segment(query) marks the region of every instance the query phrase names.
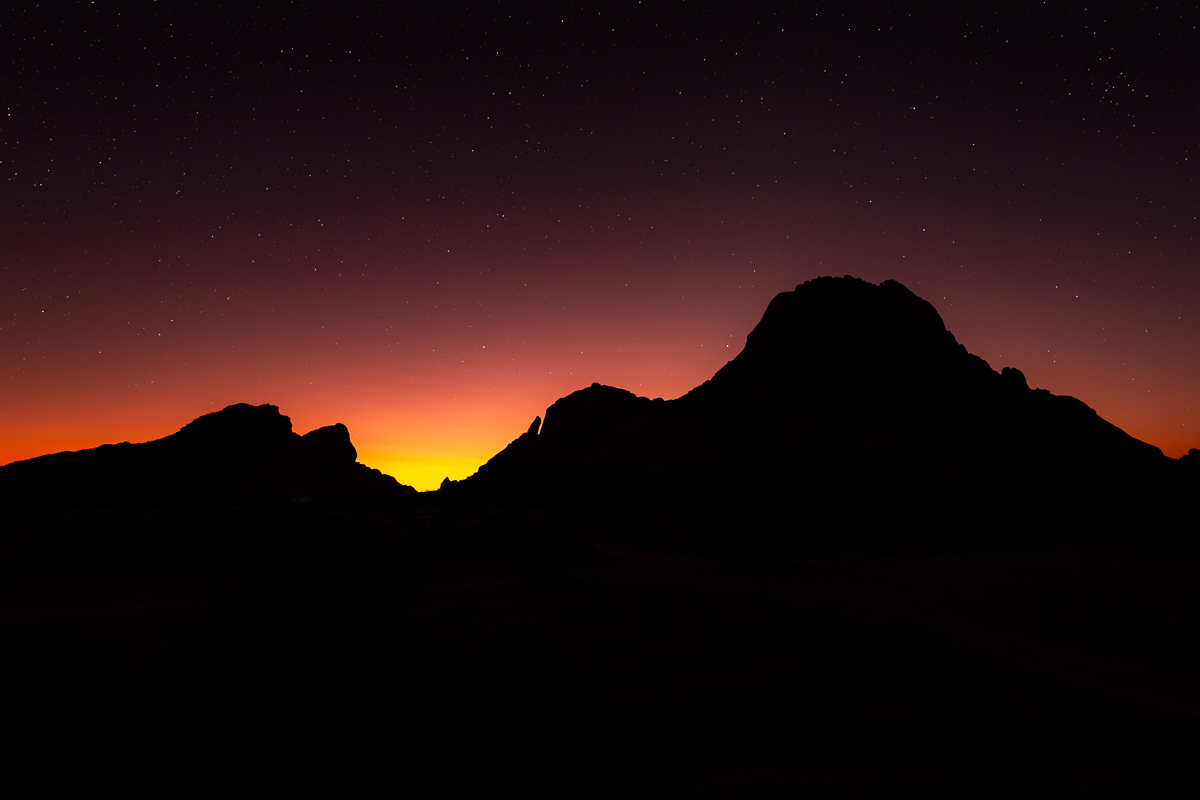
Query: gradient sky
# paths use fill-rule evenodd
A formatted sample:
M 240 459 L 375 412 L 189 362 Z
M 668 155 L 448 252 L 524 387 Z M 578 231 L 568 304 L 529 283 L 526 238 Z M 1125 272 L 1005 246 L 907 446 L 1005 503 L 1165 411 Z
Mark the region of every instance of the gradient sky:
M 0 464 L 48 452 L 166 436 L 197 416 L 235 402 L 276 403 L 300 432 L 343 421 L 365 462 L 423 490 L 471 473 L 557 398 L 597 380 L 651 396 L 678 397 L 737 354 L 772 296 L 820 274 L 899 280 L 934 304 L 959 341 L 994 367 L 1019 366 L 1032 385 L 1079 397 L 1111 421 L 1175 457 L 1200 444 L 1200 260 L 1197 248 L 1199 94 L 1194 55 L 1199 14 L 1193 4 L 1054 4 L 1013 11 L 933 11 L 886 4 L 724 7 L 717 4 L 626 2 L 523 13 L 501 2 L 420 6 L 313 4 L 55 3 L 8 13 L 0 37 L 0 443 Z

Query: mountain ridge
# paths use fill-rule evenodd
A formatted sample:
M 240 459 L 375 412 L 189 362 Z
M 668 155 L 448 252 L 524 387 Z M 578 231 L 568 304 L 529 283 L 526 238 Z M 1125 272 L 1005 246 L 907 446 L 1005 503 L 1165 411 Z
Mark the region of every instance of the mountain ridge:
M 1030 388 L 1019 368 L 1004 367 L 999 373 L 955 340 L 933 305 L 894 280 L 877 285 L 849 276 L 815 278 L 775 297 L 747 338 L 746 347 L 708 380 L 676 400 L 656 401 L 597 383 L 557 400 L 546 412 L 541 432 L 528 431 L 462 482 L 442 484 L 446 491 L 487 494 L 510 492 L 553 493 L 552 485 L 572 484 L 575 491 L 594 478 L 609 486 L 667 477 L 677 484 L 745 490 L 764 485 L 848 483 L 868 492 L 929 494 L 930 488 L 989 484 L 1004 490 L 1126 483 L 1173 463 L 1157 447 L 1137 440 L 1073 397 Z
M 560 496 L 605 503 L 624 493 L 681 498 L 692 506 L 712 497 L 775 497 L 773 502 L 885 502 L 928 503 L 952 493 L 964 504 L 997 494 L 1034 495 L 1065 491 L 1113 492 L 1164 470 L 1174 461 L 1105 420 L 1080 400 L 1029 387 L 1021 370 L 1006 366 L 998 372 L 959 343 L 931 304 L 895 280 L 876 284 L 846 276 L 814 278 L 772 298 L 742 351 L 701 384 L 676 400 L 653 399 L 597 383 L 558 399 L 519 436 L 464 481 L 443 481 L 442 496 L 523 502 Z M 400 496 L 414 490 L 359 463 L 347 429 L 339 423 L 298 436 L 276 406 L 240 404 L 201 416 L 162 439 L 46 455 L 0 467 L 0 497 L 10 503 L 79 504 L 136 501 L 180 502 L 190 496 L 239 503 L 259 496 L 298 500 L 335 496 Z
M 347 429 L 340 423 L 319 428 L 302 436 L 293 432 L 290 418 L 280 413 L 277 405 L 237 403 L 194 419 L 175 433 L 148 442 L 107 444 L 94 448 L 49 454 L 0 466 L 0 499 L 13 503 L 58 506 L 122 503 L 185 502 L 198 499 L 234 502 L 263 497 L 306 499 L 330 496 L 389 496 L 415 492 L 387 475 L 359 463 Z

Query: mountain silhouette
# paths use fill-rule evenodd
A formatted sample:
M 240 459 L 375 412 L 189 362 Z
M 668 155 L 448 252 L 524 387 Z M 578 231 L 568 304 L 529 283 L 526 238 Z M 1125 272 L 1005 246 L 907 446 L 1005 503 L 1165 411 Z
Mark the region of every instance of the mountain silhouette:
M 1112 490 L 1175 464 L 1157 448 L 1133 438 L 1075 398 L 1029 387 L 1019 369 L 1006 367 L 999 373 L 958 343 L 933 306 L 894 280 L 877 285 L 850 276 L 815 278 L 775 297 L 748 338 L 744 350 L 703 384 L 677 400 L 653 400 L 598 383 L 555 401 L 538 433 L 536 425 L 464 481 L 445 488 L 461 493 L 593 496 L 629 491 L 687 493 L 693 506 L 703 498 L 775 496 L 778 501 L 884 504 L 941 502 L 1002 504 Z
M 999 373 L 956 341 L 933 306 L 894 280 L 876 285 L 849 276 L 815 278 L 773 298 L 739 354 L 703 384 L 676 400 L 651 399 L 598 383 L 557 400 L 519 437 L 464 481 L 442 483 L 443 496 L 515 503 L 564 502 L 584 509 L 642 506 L 722 509 L 720 514 L 739 516 L 747 504 L 798 520 L 843 512 L 901 511 L 930 518 L 931 509 L 948 516 L 1072 514 L 1074 507 L 1105 515 L 1116 504 L 1147 506 L 1147 499 L 1175 495 L 1195 469 L 1124 433 L 1078 399 L 1029 387 L 1021 370 L 1005 366 Z M 0 501 L 25 507 L 187 503 L 195 499 L 241 502 L 253 499 L 381 498 L 413 493 L 413 489 L 359 463 L 348 430 L 339 423 L 298 436 L 276 406 L 238 404 L 204 416 L 159 440 L 48 455 L 0 467 Z
M 728 796 L 777 795 L 797 786 L 865 796 L 1060 796 L 1111 783 L 1138 797 L 1194 797 L 1200 609 L 1193 569 L 1200 541 L 1194 509 L 1200 450 L 1174 461 L 1103 420 L 1081 401 L 1030 388 L 1018 369 L 995 371 L 956 342 L 932 306 L 897 283 L 822 277 L 775 297 L 739 355 L 688 395 L 666 402 L 598 383 L 559 399 L 471 478 L 420 494 L 359 463 L 348 429 L 339 423 L 298 435 L 276 406 L 238 404 L 199 418 L 161 440 L 49 455 L 0 467 L 1 714 L 18 736 L 2 761 L 9 796 L 192 796 L 235 784 L 264 795 L 396 793 L 444 798 L 504 791 L 567 796 L 659 795 L 700 783 Z
M 111 444 L 85 450 L 52 454 L 0 466 L 0 498 L 9 504 L 51 507 L 127 504 L 169 504 L 200 499 L 236 501 L 259 497 L 298 499 L 337 496 L 394 496 L 415 491 L 360 463 L 345 426 L 340 424 L 321 428 L 301 436 L 292 431 L 291 421 L 273 405 L 254 406 L 242 403 L 197 418 L 176 433 L 150 442 Z

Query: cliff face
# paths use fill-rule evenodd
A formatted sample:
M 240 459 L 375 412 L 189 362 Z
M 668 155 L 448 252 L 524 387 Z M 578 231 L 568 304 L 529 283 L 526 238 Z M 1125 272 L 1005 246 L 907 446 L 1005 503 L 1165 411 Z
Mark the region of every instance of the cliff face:
M 957 342 L 932 305 L 893 280 L 877 285 L 849 277 L 814 279 L 774 298 L 740 354 L 706 382 L 678 400 L 656 402 L 598 383 L 553 403 L 540 434 L 526 433 L 463 484 L 462 489 L 524 491 L 566 482 L 583 483 L 602 476 L 621 482 L 651 475 L 684 483 L 737 487 L 759 484 L 847 481 L 868 491 L 992 483 L 998 489 L 1123 479 L 1168 461 L 1158 449 L 1128 436 L 1076 399 L 1029 388 L 1021 371 L 1007 367 L 1000 374 Z

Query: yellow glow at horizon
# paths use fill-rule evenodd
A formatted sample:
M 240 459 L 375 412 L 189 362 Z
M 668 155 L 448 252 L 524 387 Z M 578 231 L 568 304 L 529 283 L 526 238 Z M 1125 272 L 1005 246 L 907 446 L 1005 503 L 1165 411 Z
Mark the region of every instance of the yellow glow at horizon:
M 432 455 L 390 452 L 385 450 L 359 451 L 358 461 L 391 476 L 402 484 L 409 485 L 420 491 L 436 490 L 445 478 L 460 480 L 471 475 L 495 453 Z

